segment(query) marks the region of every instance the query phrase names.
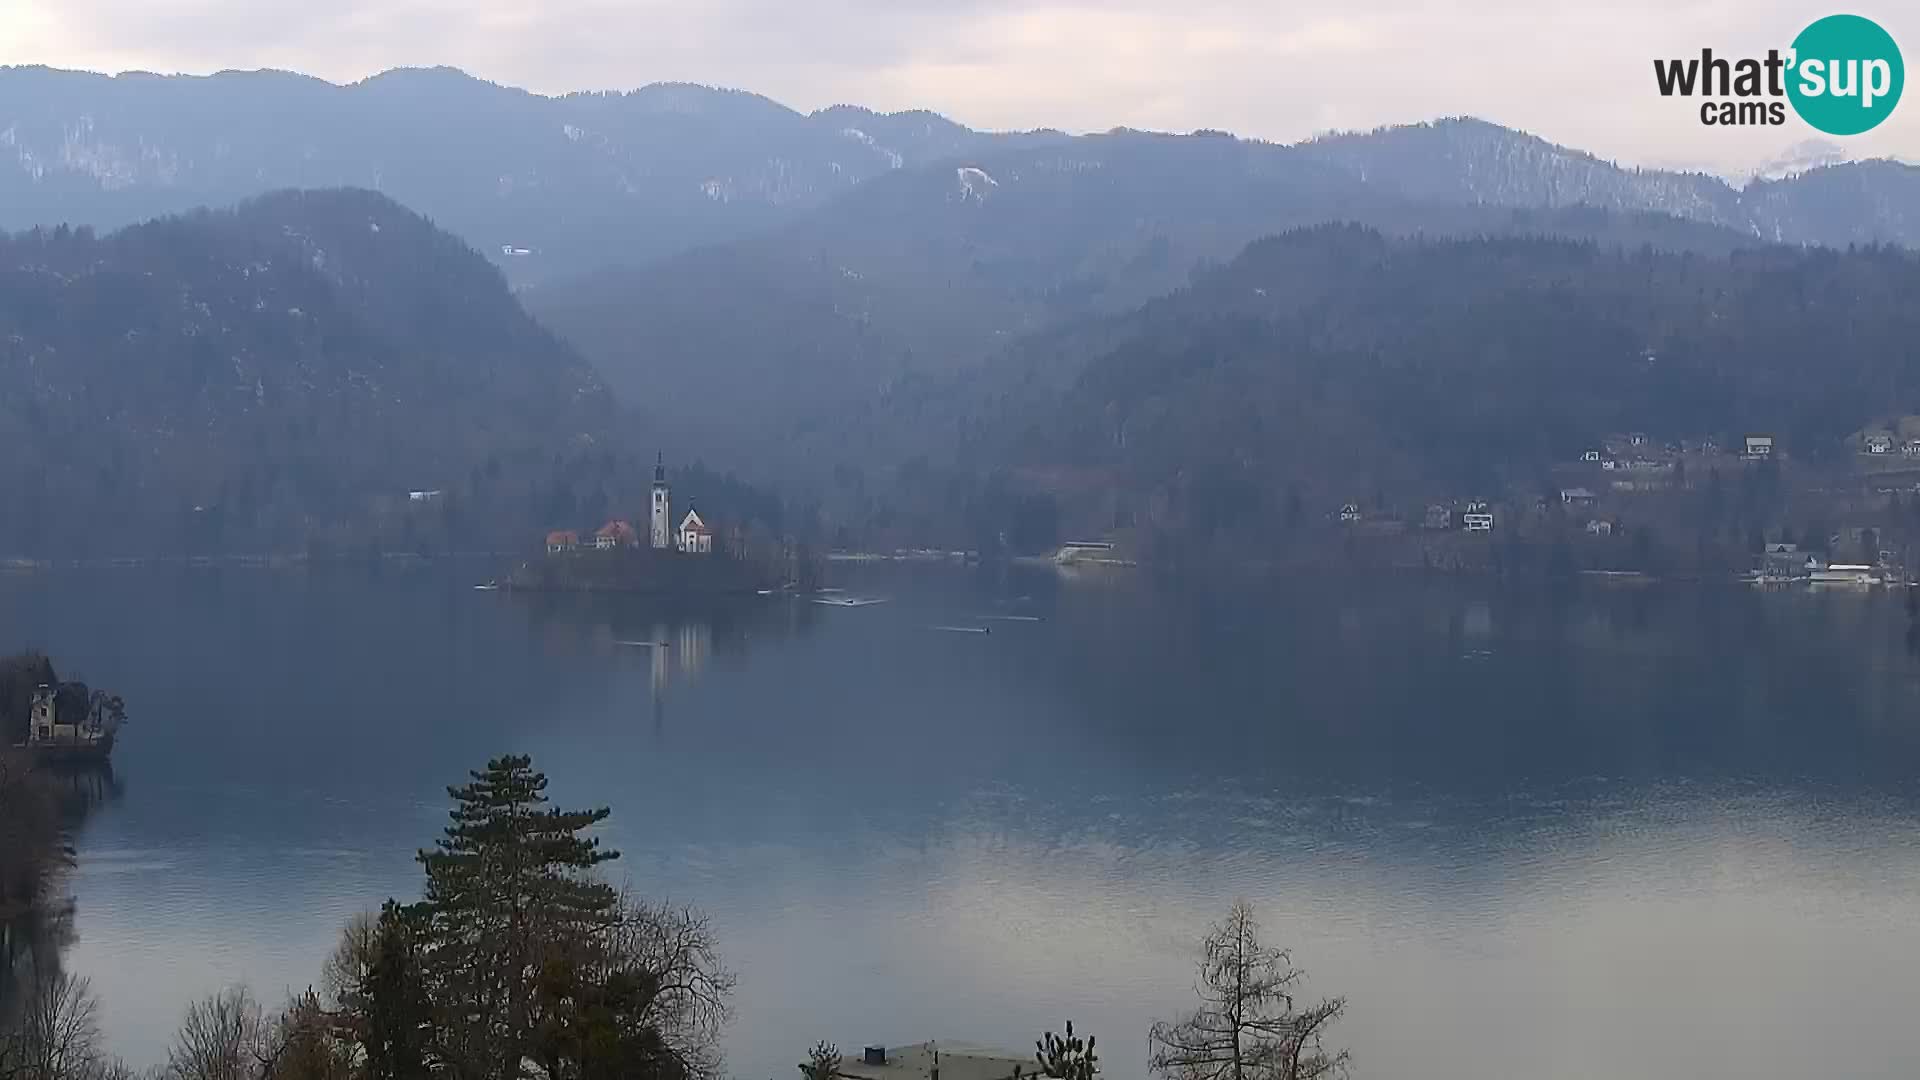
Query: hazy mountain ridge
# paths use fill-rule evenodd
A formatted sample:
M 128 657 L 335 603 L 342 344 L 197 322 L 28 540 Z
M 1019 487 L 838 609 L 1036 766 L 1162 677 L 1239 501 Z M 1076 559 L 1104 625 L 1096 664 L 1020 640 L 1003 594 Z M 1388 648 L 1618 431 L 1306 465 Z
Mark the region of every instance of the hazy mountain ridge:
M 505 266 L 515 281 L 548 280 L 610 264 L 637 264 L 787 224 L 871 179 L 940 162 L 963 168 L 1006 151 L 1148 134 L 1118 130 L 1106 136 L 982 132 L 922 109 L 887 114 L 848 104 L 804 114 L 755 93 L 680 83 L 549 97 L 484 81 L 450 68 L 396 69 L 347 86 L 280 71 L 224 72 L 211 76 L 105 75 L 31 67 L 0 68 L 0 228 L 67 222 L 107 228 L 283 188 L 358 186 L 380 191 L 434 219 Z M 1703 174 L 1627 168 L 1480 120 L 1456 119 L 1316 138 L 1290 147 L 1246 141 L 1251 156 L 1294 153 L 1412 201 L 1547 207 L 1581 204 L 1675 214 L 1786 242 L 1917 241 L 1911 220 L 1874 209 L 1877 200 L 1908 198 L 1916 183 L 1910 166 L 1865 170 L 1856 196 L 1843 185 L 1802 183 L 1813 174 L 1864 169 L 1867 163 L 1836 165 L 1743 190 Z
M 547 97 L 478 80 L 452 69 L 399 69 L 344 86 L 283 71 L 225 72 L 210 76 L 103 75 L 39 68 L 0 68 L 0 228 L 69 222 L 107 228 L 196 207 L 226 205 L 273 188 L 355 186 L 378 190 L 428 215 L 526 279 L 617 262 L 637 262 L 760 229 L 881 173 L 995 145 L 1050 141 L 1057 133 L 978 133 L 927 114 L 880 114 L 840 107 L 807 116 L 755 94 L 684 84 L 654 84 L 633 91 Z
M 1835 245 L 1860 242 L 1920 243 L 1920 222 L 1909 209 L 1920 199 L 1920 168 L 1888 160 L 1833 163 L 1831 153 L 1807 153 L 1804 168 L 1783 167 L 1779 178 L 1757 178 L 1742 187 L 1710 174 L 1629 168 L 1523 133 L 1471 118 L 1454 119 L 1325 136 L 1299 144 L 1306 154 L 1350 170 L 1374 184 L 1420 199 L 1513 206 L 1590 205 L 1619 210 L 1649 210 L 1733 228 L 1768 242 Z

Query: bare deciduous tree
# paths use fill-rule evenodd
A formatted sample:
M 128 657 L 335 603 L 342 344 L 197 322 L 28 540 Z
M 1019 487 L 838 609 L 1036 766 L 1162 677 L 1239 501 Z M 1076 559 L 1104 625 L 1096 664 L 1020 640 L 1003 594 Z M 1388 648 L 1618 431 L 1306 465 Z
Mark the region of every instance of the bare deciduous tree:
M 641 1021 L 656 1030 L 666 1050 L 690 1080 L 716 1080 L 724 1074 L 720 1039 L 731 1012 L 729 1003 L 736 977 L 719 962 L 716 939 L 707 918 L 693 909 L 643 901 L 623 891 L 616 909 L 618 917 L 607 930 L 602 962 L 610 970 L 641 970 L 657 981 L 655 994 Z
M 89 1080 L 110 1064 L 101 1055 L 96 999 L 91 992 L 89 980 L 62 972 L 40 975 L 28 985 L 17 1016 L 0 1037 L 0 1073 L 14 1080 Z
M 164 1073 L 168 1080 L 254 1080 L 271 1060 L 262 1009 L 247 988 L 235 986 L 192 1003 L 169 1051 Z
M 364 911 L 353 916 L 343 930 L 341 939 L 322 966 L 322 1001 L 328 1009 L 337 1009 L 350 1000 L 364 995 L 378 955 L 378 917 L 374 912 Z
M 322 1007 L 319 996 L 311 989 L 294 996 L 266 1031 L 264 1055 L 256 1074 L 263 1080 L 351 1080 L 359 1063 L 357 1048 L 341 1029 L 339 1022 Z
M 1322 1033 L 1344 1013 L 1345 998 L 1330 998 L 1302 1008 L 1295 999 L 1306 974 L 1293 966 L 1289 952 L 1262 946 L 1251 907 L 1243 899 L 1235 903 L 1224 921 L 1212 928 L 1203 943 L 1198 992 L 1202 1006 L 1177 1023 L 1156 1022 L 1151 1031 L 1151 1069 L 1172 1080 L 1309 1080 L 1343 1074 L 1349 1060 L 1345 1050 L 1329 1053 L 1322 1046 Z

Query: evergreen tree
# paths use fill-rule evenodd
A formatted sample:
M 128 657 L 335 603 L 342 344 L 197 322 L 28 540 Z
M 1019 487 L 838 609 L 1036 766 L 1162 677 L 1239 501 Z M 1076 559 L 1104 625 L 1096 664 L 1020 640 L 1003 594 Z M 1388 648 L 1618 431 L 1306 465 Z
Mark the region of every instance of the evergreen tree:
M 1096 1037 L 1090 1036 L 1083 1040 L 1075 1035 L 1072 1023 L 1067 1021 L 1065 1037 L 1059 1036 L 1050 1031 L 1044 1033 L 1042 1040 L 1036 1042 L 1036 1059 L 1042 1076 L 1055 1080 L 1095 1080 L 1099 1072 L 1098 1060 L 1095 1050 Z
M 550 964 L 581 961 L 580 953 L 618 919 L 616 890 L 592 877 L 594 867 L 618 856 L 580 833 L 608 817 L 608 809 L 572 811 L 547 807 L 546 776 L 534 770 L 527 756 L 507 756 L 493 760 L 467 784 L 448 789 L 456 804 L 438 848 L 418 854 L 428 879 L 424 900 L 410 909 L 424 943 L 421 959 L 427 996 L 434 1002 L 437 1056 L 454 1072 L 465 1077 L 513 1077 L 536 1050 L 535 1035 L 543 1021 L 538 981 Z
M 426 1075 L 434 1017 L 426 995 L 420 960 L 420 936 L 416 918 L 405 908 L 390 899 L 370 927 L 364 920 L 350 928 L 334 965 L 352 969 L 337 991 L 349 1034 L 360 1044 L 368 1080 L 413 1080 Z M 367 927 L 365 933 L 355 933 L 358 927 Z

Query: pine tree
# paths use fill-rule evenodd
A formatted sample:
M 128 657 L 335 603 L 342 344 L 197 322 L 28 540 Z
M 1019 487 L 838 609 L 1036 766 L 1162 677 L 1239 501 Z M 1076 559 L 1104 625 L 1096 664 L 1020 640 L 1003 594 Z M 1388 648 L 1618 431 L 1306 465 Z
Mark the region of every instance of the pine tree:
M 1095 1037 L 1089 1036 L 1083 1040 L 1075 1035 L 1072 1022 L 1067 1021 L 1065 1037 L 1057 1036 L 1052 1031 L 1045 1032 L 1042 1040 L 1036 1042 L 1036 1059 L 1040 1068 L 1040 1075 L 1053 1080 L 1095 1080 L 1099 1070 L 1095 1046 Z
M 455 1074 L 472 1077 L 513 1077 L 533 1051 L 540 1026 L 538 980 L 552 964 L 577 961 L 618 917 L 616 891 L 591 876 L 595 867 L 618 856 L 579 834 L 608 817 L 608 809 L 569 811 L 547 807 L 546 776 L 534 770 L 528 756 L 508 756 L 493 760 L 467 784 L 448 789 L 455 802 L 445 834 L 435 849 L 417 855 L 428 877 L 424 900 L 408 911 L 422 934 L 425 984 L 436 1015 L 437 1055 Z

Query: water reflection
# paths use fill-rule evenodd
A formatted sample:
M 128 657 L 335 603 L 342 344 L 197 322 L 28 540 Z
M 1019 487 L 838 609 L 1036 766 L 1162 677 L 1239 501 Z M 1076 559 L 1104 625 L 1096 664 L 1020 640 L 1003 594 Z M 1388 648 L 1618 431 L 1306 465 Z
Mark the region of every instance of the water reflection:
M 1781 594 L 1699 589 L 1529 591 L 1481 581 L 1318 582 L 1269 590 L 1161 588 L 1141 576 L 1094 585 L 1018 573 L 905 573 L 856 566 L 843 585 L 888 603 L 844 610 L 774 598 L 708 608 L 627 597 L 482 594 L 431 576 L 64 580 L 58 598 L 0 587 L 0 632 L 33 636 L 124 689 L 142 719 L 117 754 L 137 786 L 89 819 L 81 839 L 73 966 L 96 977 L 119 1051 L 155 1061 L 186 997 L 244 978 L 267 999 L 309 983 L 347 915 L 419 887 L 411 856 L 443 824 L 444 787 L 492 753 L 527 750 L 552 775 L 557 800 L 613 807 L 604 837 L 638 887 L 709 909 L 743 981 L 730 1052 L 739 1076 L 789 1076 L 794 1056 L 822 1034 L 903 1042 L 940 1038 L 1020 1046 L 1066 1014 L 1101 1037 L 1113 1076 L 1142 1076 L 1145 1021 L 1187 1005 L 1194 940 L 1236 895 L 1247 894 L 1324 990 L 1354 999 L 1343 1040 L 1369 1075 L 1582 1077 L 1657 1072 L 1691 1076 L 1912 1075 L 1920 1033 L 1891 1012 L 1920 992 L 1906 955 L 1919 951 L 1920 665 L 1906 650 L 1904 603 L 1892 594 Z M 988 634 L 931 633 L 1001 615 Z
M 109 765 L 43 766 L 24 781 L 30 790 L 9 791 L 7 801 L 8 813 L 18 814 L 25 810 L 22 799 L 43 798 L 52 811 L 59 833 L 56 861 L 46 867 L 38 897 L 0 920 L 0 1057 L 10 1068 L 18 1068 L 29 1011 L 48 1009 L 40 1000 L 60 993 L 65 954 L 75 940 L 76 903 L 67 869 L 74 840 L 91 814 L 123 796 L 125 790 Z M 18 820 L 8 823 L 17 830 L 24 823 Z

